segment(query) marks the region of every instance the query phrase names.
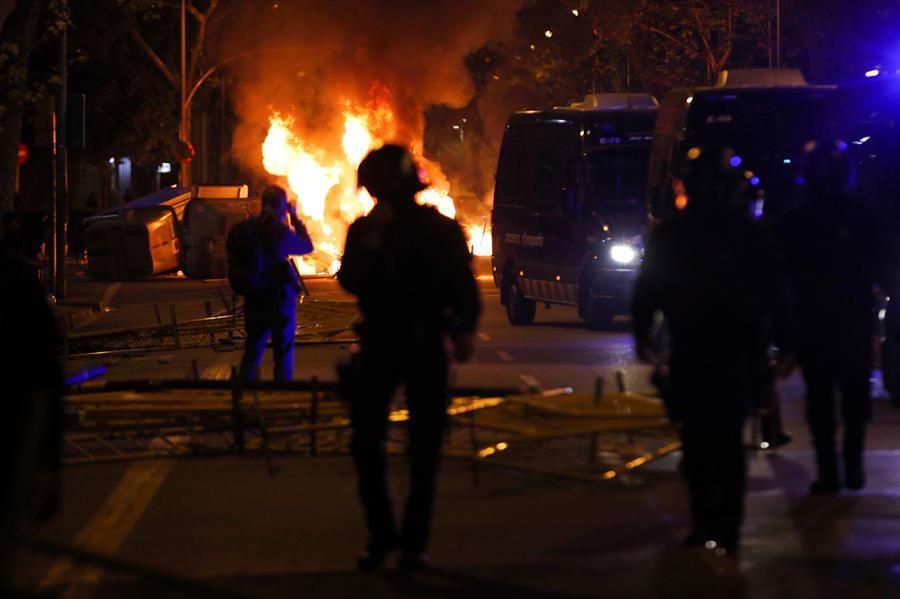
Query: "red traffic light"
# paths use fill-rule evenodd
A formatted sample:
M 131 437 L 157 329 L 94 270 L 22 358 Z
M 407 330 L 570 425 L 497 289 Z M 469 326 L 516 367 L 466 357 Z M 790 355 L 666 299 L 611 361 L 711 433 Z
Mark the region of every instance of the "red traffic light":
M 19 166 L 24 165 L 27 161 L 29 157 L 29 151 L 28 146 L 22 143 L 18 144 L 17 158 L 17 162 Z

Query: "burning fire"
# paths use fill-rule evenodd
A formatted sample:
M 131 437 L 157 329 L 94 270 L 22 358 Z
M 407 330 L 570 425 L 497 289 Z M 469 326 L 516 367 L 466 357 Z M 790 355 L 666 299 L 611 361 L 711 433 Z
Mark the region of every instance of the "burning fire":
M 365 190 L 356 188 L 356 169 L 369 150 L 379 147 L 396 133 L 392 113 L 386 103 L 363 107 L 348 104 L 343 114 L 343 133 L 338 144 L 331 148 L 311 144 L 295 134 L 295 120 L 291 117 L 275 113 L 270 116 L 270 126 L 262 148 L 264 169 L 270 174 L 284 178 L 296 199 L 295 209 L 308 228 L 316 249 L 314 255 L 296 261 L 302 274 L 335 273 L 340 265 L 341 248 L 350 223 L 373 208 L 375 202 Z M 433 185 L 416 196 L 419 203 L 433 206 L 448 218 L 455 218 L 457 213 L 455 203 L 449 192 L 449 184 L 438 165 L 416 155 Z M 486 224 L 464 225 L 464 230 L 476 255 L 491 255 L 491 233 Z

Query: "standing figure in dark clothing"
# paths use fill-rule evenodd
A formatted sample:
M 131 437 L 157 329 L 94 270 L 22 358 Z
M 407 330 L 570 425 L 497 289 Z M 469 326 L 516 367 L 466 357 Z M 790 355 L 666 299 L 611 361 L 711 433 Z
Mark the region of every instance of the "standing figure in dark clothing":
M 286 191 L 279 186 L 268 186 L 262 192 L 262 207 L 260 215 L 237 225 L 230 231 L 226 245 L 229 259 L 229 279 L 235 292 L 245 295 L 245 317 L 246 335 L 245 350 L 239 371 L 246 381 L 258 380 L 260 366 L 267 342 L 271 336 L 274 359 L 274 380 L 282 382 L 292 380 L 297 297 L 301 288 L 297 270 L 290 261 L 289 256 L 309 254 L 314 248 L 303 224 L 295 215 L 288 202 Z
M 659 363 L 650 342 L 655 312 L 661 311 L 669 328 L 670 346 L 668 363 L 660 366 L 668 371 L 665 399 L 670 417 L 681 425 L 684 473 L 689 489 L 693 529 L 685 543 L 713 549 L 720 555 L 737 551 L 742 520 L 746 470 L 742 433 L 745 417 L 754 402 L 763 395 L 768 380 L 766 352 L 774 319 L 781 304 L 774 249 L 759 226 L 741 208 L 743 178 L 730 164 L 739 163 L 730 149 L 713 146 L 689 150 L 684 183 L 687 195 L 679 198 L 680 212 L 657 226 L 650 234 L 635 289 L 632 311 L 638 355 L 642 360 Z
M 795 304 L 793 346 L 802 369 L 807 391 L 807 417 L 816 454 L 818 476 L 810 488 L 812 494 L 832 494 L 840 491 L 841 481 L 835 444 L 836 428 L 836 389 L 841 393 L 840 411 L 843 417 L 843 483 L 850 489 L 861 489 L 865 483 L 863 460 L 865 429 L 870 416 L 870 376 L 872 367 L 875 327 L 876 287 L 894 297 L 897 262 L 893 243 L 885 227 L 886 219 L 879 218 L 875 206 L 854 197 L 850 190 L 852 166 L 844 141 L 827 140 L 808 143 L 806 147 L 805 190 L 803 202 L 785 217 L 778 230 L 789 273 Z
M 4 213 L 2 217 L 2 242 L 11 252 L 24 256 L 25 252 L 25 243 L 22 235 L 19 217 L 17 213 L 10 211 Z
M 57 502 L 61 443 L 63 374 L 57 355 L 58 345 L 57 324 L 44 291 L 33 270 L 20 255 L 0 243 L 0 378 L 3 416 L 0 420 L 0 595 L 5 596 L 9 584 L 12 538 L 23 522 L 29 519 L 43 520 L 53 512 Z
M 416 204 L 415 195 L 424 188 L 410 154 L 399 146 L 387 145 L 370 153 L 359 166 L 358 181 L 378 202 L 371 212 L 350 225 L 338 280 L 345 289 L 358 297 L 363 320 L 359 326 L 360 350 L 342 374 L 345 396 L 350 402 L 353 433 L 352 450 L 358 474 L 358 489 L 370 536 L 357 564 L 363 571 L 380 567 L 388 553 L 400 543 L 402 550 L 400 566 L 412 570 L 428 564 L 427 547 L 448 397 L 448 362 L 444 338 L 451 338 L 455 360 L 467 361 L 473 353 L 473 334 L 480 312 L 480 300 L 463 232 L 456 222 L 439 214 L 434 208 Z M 400 536 L 396 528 L 387 489 L 385 447 L 387 419 L 392 396 L 399 385 L 404 384 L 409 413 L 410 488 Z

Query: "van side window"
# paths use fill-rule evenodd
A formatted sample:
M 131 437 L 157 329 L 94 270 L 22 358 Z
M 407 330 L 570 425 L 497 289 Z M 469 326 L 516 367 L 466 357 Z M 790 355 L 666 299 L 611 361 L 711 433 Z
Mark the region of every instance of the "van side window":
M 558 213 L 562 211 L 562 189 L 564 184 L 565 170 L 562 150 L 558 144 L 542 144 L 536 147 L 535 174 L 531 206 L 537 211 L 544 213 Z
M 576 158 L 570 158 L 566 161 L 565 172 L 563 202 L 563 211 L 567 216 L 579 218 L 585 215 L 583 198 L 580 192 L 582 184 L 581 167 L 582 163 L 580 159 Z
M 529 195 L 528 185 L 533 175 L 529 163 L 530 154 L 528 146 L 510 144 L 502 150 L 498 165 L 497 188 L 495 195 L 498 204 L 525 206 Z

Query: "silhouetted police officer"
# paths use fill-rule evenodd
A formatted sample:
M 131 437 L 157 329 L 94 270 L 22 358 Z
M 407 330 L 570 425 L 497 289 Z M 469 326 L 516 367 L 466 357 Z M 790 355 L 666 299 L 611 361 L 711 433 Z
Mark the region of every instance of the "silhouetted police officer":
M 450 335 L 456 360 L 467 361 L 473 353 L 473 334 L 480 311 L 480 300 L 461 226 L 431 207 L 417 205 L 415 195 L 427 186 L 419 179 L 412 157 L 403 147 L 387 145 L 370 153 L 358 167 L 358 181 L 378 202 L 371 212 L 350 225 L 338 280 L 345 289 L 358 297 L 363 320 L 359 326 L 360 348 L 351 367 L 342 376 L 350 404 L 353 431 L 352 450 L 358 473 L 358 489 L 370 536 L 357 565 L 365 570 L 381 567 L 386 555 L 399 543 L 402 547 L 401 567 L 413 569 L 428 565 L 427 547 L 448 397 L 448 360 L 445 349 L 445 337 Z M 387 418 L 392 395 L 400 384 L 405 385 L 406 402 L 409 412 L 410 489 L 402 524 L 402 535 L 397 532 L 387 489 L 385 447 Z
M 780 293 L 772 243 L 741 207 L 743 178 L 730 164 L 740 164 L 730 149 L 715 146 L 690 149 L 683 181 L 687 192 L 676 200 L 680 211 L 651 230 L 635 289 L 632 310 L 638 354 L 644 361 L 657 361 L 650 339 L 655 312 L 662 311 L 668 325 L 670 340 L 667 399 L 670 417 L 681 424 L 684 474 L 689 488 L 693 530 L 685 542 L 727 553 L 737 550 L 742 519 L 746 469 L 742 433 L 745 417 L 752 403 L 762 395 L 767 383 L 766 354 L 773 318 L 778 310 Z
M 845 143 L 838 140 L 811 141 L 805 148 L 805 193 L 802 203 L 784 217 L 779 230 L 795 302 L 793 345 L 802 369 L 807 389 L 807 417 L 816 453 L 818 476 L 809 489 L 815 494 L 837 493 L 841 486 L 835 442 L 836 430 L 836 389 L 840 390 L 844 430 L 843 443 L 844 482 L 849 489 L 861 489 L 865 483 L 863 460 L 865 429 L 871 411 L 869 381 L 872 365 L 875 328 L 875 287 L 879 286 L 889 295 L 894 295 L 897 262 L 892 241 L 876 207 L 854 196 L 850 189 L 853 169 Z
M 57 356 L 58 340 L 55 318 L 33 268 L 18 254 L 0 243 L 0 379 L 2 383 L 0 429 L 0 595 L 8 589 L 12 537 L 22 522 L 28 519 L 44 519 L 52 513 L 57 501 L 62 427 L 62 401 L 63 379 L 61 366 Z
M 245 380 L 253 381 L 258 379 L 260 366 L 267 342 L 271 336 L 274 361 L 274 377 L 276 381 L 291 381 L 293 372 L 294 337 L 296 326 L 296 302 L 300 287 L 299 275 L 288 256 L 308 254 L 314 249 L 303 223 L 295 216 L 288 202 L 286 191 L 279 186 L 268 186 L 263 191 L 261 213 L 247 222 L 251 243 L 257 246 L 258 255 L 253 258 L 254 277 L 256 281 L 245 294 L 246 343 L 241 365 L 241 373 Z M 234 242 L 229 234 L 229 247 Z

